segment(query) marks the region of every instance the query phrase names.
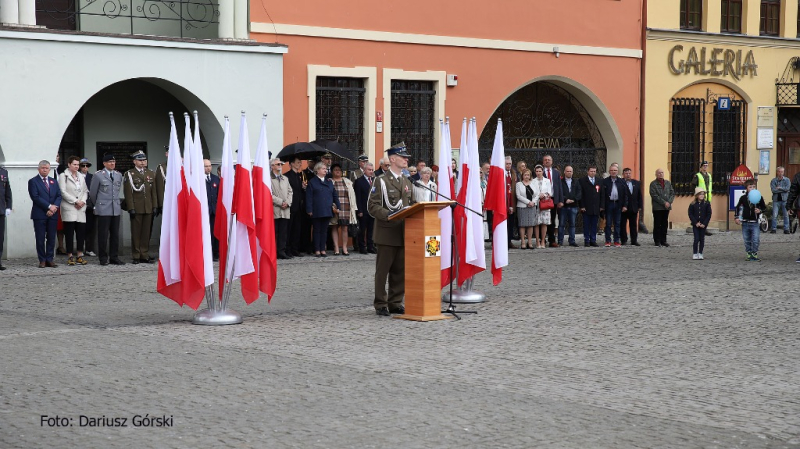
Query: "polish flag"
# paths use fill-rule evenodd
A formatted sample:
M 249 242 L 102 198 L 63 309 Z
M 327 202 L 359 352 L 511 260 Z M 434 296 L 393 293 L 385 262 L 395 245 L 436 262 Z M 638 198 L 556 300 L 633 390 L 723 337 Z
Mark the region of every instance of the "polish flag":
M 440 166 L 440 170 L 437 181 L 437 190 L 440 195 L 439 201 L 447 201 L 447 198 L 453 198 L 452 190 L 453 182 L 453 178 L 452 167 L 450 162 L 451 156 L 451 140 L 450 139 L 449 120 L 445 122 L 440 122 L 440 149 L 438 158 Z M 452 237 L 452 209 L 449 207 L 439 210 L 438 214 L 441 225 L 440 233 L 441 237 L 441 288 L 446 287 L 450 282 L 452 249 L 451 235 Z
M 184 187 L 181 193 L 184 203 L 179 216 L 185 243 L 183 265 L 181 275 L 183 282 L 186 282 L 183 292 L 183 299 L 185 304 L 196 310 L 204 300 L 206 281 L 203 260 L 203 238 L 201 222 L 203 218 L 201 214 L 202 208 L 194 178 L 197 174 L 196 162 L 200 163 L 202 169 L 202 155 L 199 156 L 200 160 L 196 161 L 198 157 L 196 148 L 193 140 L 189 114 L 185 113 L 185 130 L 183 168 Z
M 266 125 L 266 113 L 262 118 L 261 130 L 253 167 L 253 197 L 255 213 L 256 243 L 258 250 L 258 260 L 259 290 L 268 295 L 268 303 L 276 290 L 277 274 L 277 262 L 272 191 L 271 187 L 271 170 L 267 140 Z
M 202 262 L 202 271 L 197 272 L 198 279 L 202 279 L 204 287 L 214 285 L 214 277 L 208 203 L 206 177 L 204 167 L 204 161 L 202 145 L 200 137 L 198 112 L 194 110 L 194 143 L 191 164 L 192 162 L 191 182 L 187 181 L 190 185 L 191 194 L 197 201 L 189 204 L 193 205 L 200 204 L 199 219 L 194 224 L 199 227 L 202 234 L 202 245 L 198 248 L 192 248 L 193 252 L 190 256 L 187 247 L 187 258 L 191 259 L 196 256 L 198 260 Z M 193 211 L 192 217 L 196 216 L 199 211 Z
M 256 241 L 255 214 L 254 210 L 249 141 L 246 118 L 243 112 L 241 119 L 238 154 L 233 197 L 232 213 L 236 215 L 234 226 L 236 245 L 228 250 L 234 251 L 233 274 L 232 279 L 241 278 L 241 287 L 244 300 L 249 304 L 257 300 L 259 296 L 258 277 L 257 269 L 258 265 Z
M 229 133 L 230 125 L 228 117 L 226 115 L 223 142 L 219 191 L 216 209 L 217 211 L 214 226 L 214 234 L 219 242 L 219 253 L 220 257 L 219 274 L 219 297 L 222 298 L 224 287 L 227 283 L 232 281 L 227 265 L 228 259 L 228 244 L 229 230 L 231 229 L 232 217 L 231 213 L 233 200 L 234 176 L 234 170 L 232 154 L 230 146 L 230 138 Z
M 463 215 L 455 225 L 462 228 L 459 236 L 459 262 L 458 285 L 461 286 L 465 281 L 486 268 L 483 238 L 482 216 L 461 207 Z M 470 122 L 466 133 L 466 148 L 462 147 L 460 151 L 462 166 L 459 193 L 460 202 L 470 209 L 481 212 L 481 192 L 479 176 L 479 168 L 476 126 L 474 117 Z M 462 145 L 465 139 L 462 135 Z
M 508 265 L 508 239 L 507 230 L 508 208 L 506 204 L 505 159 L 502 121 L 498 119 L 496 134 L 491 159 L 491 165 L 488 184 L 486 189 L 485 206 L 486 211 L 493 211 L 492 233 L 493 237 L 492 258 L 492 269 L 493 285 L 498 285 L 502 280 L 502 268 Z
M 180 149 L 173 114 L 169 113 L 171 127 L 163 203 L 163 215 L 161 227 L 158 270 L 157 291 L 182 306 L 184 304 L 183 297 L 183 284 L 181 276 L 182 262 L 185 258 L 184 253 L 185 244 L 179 223 L 181 203 L 178 198 L 182 195 L 183 186 L 180 157 Z

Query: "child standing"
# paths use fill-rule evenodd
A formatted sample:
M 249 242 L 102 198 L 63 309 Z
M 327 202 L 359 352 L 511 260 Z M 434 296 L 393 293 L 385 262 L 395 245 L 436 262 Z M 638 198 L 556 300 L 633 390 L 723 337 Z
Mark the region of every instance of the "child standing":
M 758 221 L 758 216 L 766 207 L 763 196 L 756 205 L 749 200 L 749 193 L 755 189 L 755 181 L 751 179 L 745 182 L 746 191 L 744 195 L 740 198 L 736 208 L 736 223 L 741 224 L 746 253 L 746 261 L 761 261 L 758 255 L 759 244 L 760 240 L 760 229 Z
M 690 205 L 688 209 L 688 214 L 692 227 L 694 236 L 693 247 L 693 260 L 703 260 L 704 241 L 706 233 L 706 229 L 709 223 L 712 213 L 711 204 L 705 200 L 706 192 L 702 187 L 695 188 L 695 200 Z

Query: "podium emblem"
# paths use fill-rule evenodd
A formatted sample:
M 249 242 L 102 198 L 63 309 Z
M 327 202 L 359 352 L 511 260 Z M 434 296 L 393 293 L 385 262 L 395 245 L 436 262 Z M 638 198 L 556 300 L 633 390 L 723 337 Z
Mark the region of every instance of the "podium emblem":
M 437 235 L 435 236 L 426 236 L 425 241 L 425 257 L 441 257 L 441 236 Z

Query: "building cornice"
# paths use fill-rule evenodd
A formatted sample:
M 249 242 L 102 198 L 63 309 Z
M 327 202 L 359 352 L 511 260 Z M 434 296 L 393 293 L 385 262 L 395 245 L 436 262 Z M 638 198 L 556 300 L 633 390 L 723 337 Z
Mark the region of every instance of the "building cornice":
M 666 29 L 659 29 L 647 28 L 647 41 L 682 42 L 704 44 L 738 46 L 764 48 L 775 48 L 796 49 L 800 48 L 800 39 L 794 39 L 777 37 L 719 33 L 712 33 L 693 31 Z

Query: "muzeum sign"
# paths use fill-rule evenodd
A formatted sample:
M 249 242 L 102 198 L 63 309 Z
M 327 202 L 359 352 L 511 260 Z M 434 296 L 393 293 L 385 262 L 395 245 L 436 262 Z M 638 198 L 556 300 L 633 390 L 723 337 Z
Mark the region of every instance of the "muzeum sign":
M 738 81 L 743 77 L 748 76 L 753 77 L 757 76 L 757 66 L 752 50 L 748 50 L 743 57 L 743 50 L 737 50 L 700 47 L 699 53 L 695 47 L 691 47 L 683 59 L 684 49 L 683 45 L 676 45 L 668 52 L 668 67 L 672 74 L 679 75 L 692 73 L 696 75 L 729 76 Z

